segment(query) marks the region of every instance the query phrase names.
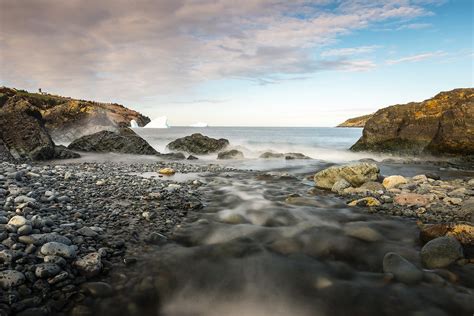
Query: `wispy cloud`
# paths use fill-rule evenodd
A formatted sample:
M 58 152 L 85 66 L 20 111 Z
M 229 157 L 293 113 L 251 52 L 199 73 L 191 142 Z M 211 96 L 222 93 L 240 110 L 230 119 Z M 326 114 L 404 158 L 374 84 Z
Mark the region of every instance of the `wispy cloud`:
M 378 45 L 372 45 L 370 46 L 363 46 L 347 48 L 330 49 L 321 53 L 321 56 L 325 57 L 332 56 L 347 56 L 365 54 L 374 52 L 376 49 L 382 47 Z
M 409 24 L 404 24 L 397 28 L 397 30 L 416 30 L 432 28 L 433 26 L 432 24 L 428 23 L 411 23 Z
M 439 57 L 445 56 L 447 55 L 445 52 L 441 51 L 436 51 L 434 52 L 430 52 L 414 55 L 409 56 L 397 59 L 393 59 L 385 61 L 388 65 L 392 65 L 401 63 L 410 62 L 418 62 L 429 59 Z
M 83 1 L 79 0 L 26 0 L 20 1 L 0 0 L 0 61 L 2 65 L 1 81 L 21 87 L 35 89 L 39 86 L 69 95 L 101 99 L 138 100 L 151 95 L 176 93 L 208 80 L 242 78 L 259 82 L 276 82 L 291 77 L 304 77 L 320 71 L 363 71 L 375 67 L 374 61 L 354 59 L 350 56 L 371 51 L 370 46 L 343 50 L 329 50 L 324 57 L 339 57 L 334 60 L 319 59 L 313 52 L 337 41 L 340 37 L 385 21 L 397 19 L 405 21 L 432 13 L 420 0 L 392 0 L 376 1 L 354 0 L 250 0 L 238 2 L 223 0 L 135 0 L 132 5 L 126 0 Z

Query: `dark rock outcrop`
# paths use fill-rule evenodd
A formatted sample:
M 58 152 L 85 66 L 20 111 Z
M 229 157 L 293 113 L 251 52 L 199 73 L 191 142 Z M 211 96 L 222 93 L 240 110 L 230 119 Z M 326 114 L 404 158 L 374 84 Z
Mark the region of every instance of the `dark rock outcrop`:
M 183 137 L 175 140 L 167 145 L 167 149 L 174 151 L 180 151 L 200 155 L 214 153 L 220 151 L 229 145 L 229 141 L 225 139 L 216 139 L 205 136 L 199 133 L 195 133 L 190 136 Z
M 243 159 L 244 157 L 243 153 L 241 151 L 234 149 L 232 150 L 219 152 L 217 159 L 223 160 L 234 159 Z
M 414 102 L 402 105 L 395 105 L 377 111 L 367 122 L 363 131 L 363 135 L 351 149 L 357 151 L 393 152 L 404 154 L 417 154 L 422 153 L 435 154 L 474 155 L 474 88 L 466 88 L 464 89 L 457 89 L 447 92 L 442 92 L 430 99 L 420 102 Z
M 259 156 L 259 158 L 266 159 L 283 159 L 283 158 L 287 160 L 300 159 L 311 159 L 311 158 L 301 153 L 279 153 L 269 152 L 265 152 Z
M 87 135 L 73 141 L 68 147 L 68 149 L 87 152 L 99 152 L 103 153 L 110 152 L 146 155 L 158 155 L 159 153 L 144 140 L 129 128 L 123 128 L 118 131 L 120 132 L 104 131 L 99 132 L 89 135 Z
M 142 115 L 121 105 L 112 103 L 102 103 L 90 101 L 78 100 L 70 98 L 47 94 L 30 93 L 26 91 L 2 87 L 0 90 L 0 108 L 5 108 L 14 109 L 18 107 L 23 103 L 28 103 L 30 108 L 37 111 L 41 114 L 44 125 L 51 136 L 53 140 L 60 141 L 69 142 L 82 136 L 94 133 L 103 130 L 117 131 L 118 128 L 126 127 L 130 126 L 130 120 L 135 120 L 139 126 L 143 126 L 150 122 L 149 118 Z
M 44 125 L 41 113 L 37 110 L 26 100 L 18 100 L 14 106 L 4 103 L 0 108 L 0 136 L 2 159 L 9 160 L 13 158 L 16 160 L 43 160 L 59 158 L 74 158 L 80 155 L 63 148 L 55 146 Z
M 348 119 L 344 122 L 338 125 L 337 127 L 354 127 L 363 128 L 367 122 L 373 115 L 374 114 L 367 114 L 369 115 L 365 115 L 353 118 Z

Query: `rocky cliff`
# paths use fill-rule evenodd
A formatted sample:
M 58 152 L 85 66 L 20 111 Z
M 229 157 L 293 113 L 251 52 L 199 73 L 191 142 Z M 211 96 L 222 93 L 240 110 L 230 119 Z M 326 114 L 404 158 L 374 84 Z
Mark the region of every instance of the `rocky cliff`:
M 440 93 L 430 99 L 420 102 L 414 102 L 406 104 L 389 106 L 378 111 L 367 121 L 363 131 L 363 135 L 351 149 L 357 151 L 393 152 L 404 154 L 417 154 L 422 153 L 435 154 L 474 155 L 474 88 L 464 88 Z
M 336 127 L 361 127 L 363 128 L 368 120 L 372 117 L 373 114 L 368 114 L 370 115 L 365 115 L 353 118 L 351 118 L 340 124 Z
M 30 93 L 25 91 L 2 87 L 0 90 L 0 110 L 13 110 L 20 106 L 25 106 L 40 113 L 45 127 L 53 139 L 60 142 L 69 142 L 82 136 L 103 130 L 115 130 L 119 127 L 125 127 L 130 126 L 130 121 L 135 120 L 139 126 L 144 126 L 151 120 L 147 117 L 142 115 L 119 104 L 101 103 L 90 101 L 78 100 L 70 98 L 46 94 Z

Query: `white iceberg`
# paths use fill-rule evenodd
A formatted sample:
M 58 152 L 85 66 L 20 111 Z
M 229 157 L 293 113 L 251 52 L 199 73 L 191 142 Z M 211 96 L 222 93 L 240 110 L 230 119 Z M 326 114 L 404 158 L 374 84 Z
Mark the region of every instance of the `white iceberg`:
M 139 126 L 137 122 L 135 122 L 137 121 L 132 119 L 130 122 L 131 129 L 132 128 L 138 128 Z
M 196 122 L 198 123 L 191 124 L 190 127 L 208 127 L 208 124 L 204 122 Z
M 168 121 L 166 116 L 161 116 L 163 117 L 159 117 L 153 120 L 145 126 L 143 127 L 148 128 L 169 128 Z

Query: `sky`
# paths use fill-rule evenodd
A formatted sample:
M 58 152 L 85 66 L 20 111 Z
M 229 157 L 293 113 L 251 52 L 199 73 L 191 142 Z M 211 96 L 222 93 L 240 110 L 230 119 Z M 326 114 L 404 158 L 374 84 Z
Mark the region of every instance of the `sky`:
M 200 121 L 216 126 L 334 126 L 348 118 L 374 112 L 381 107 L 427 99 L 441 91 L 474 86 L 473 0 L 270 0 L 90 0 L 0 0 L 0 85 L 35 91 L 40 88 L 49 93 L 105 102 L 117 102 L 153 118 L 166 115 L 171 125 L 187 125 Z

